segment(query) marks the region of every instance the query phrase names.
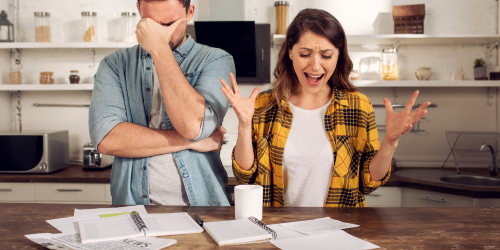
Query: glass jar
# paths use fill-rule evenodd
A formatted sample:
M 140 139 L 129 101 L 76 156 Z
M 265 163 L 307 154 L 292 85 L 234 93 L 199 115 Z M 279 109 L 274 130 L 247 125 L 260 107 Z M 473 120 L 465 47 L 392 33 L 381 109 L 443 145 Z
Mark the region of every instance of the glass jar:
M 54 84 L 53 72 L 40 72 L 40 84 Z
M 398 80 L 399 78 L 399 72 L 398 59 L 397 52 L 396 48 L 393 48 L 389 49 L 384 49 L 382 52 L 381 60 L 382 66 L 382 80 Z
M 274 4 L 275 9 L 276 21 L 276 34 L 286 34 L 287 28 L 289 4 L 288 1 L 276 1 Z
M 36 42 L 51 42 L 51 32 L 50 17 L 50 13 L 48 12 L 34 12 L 35 20 L 35 38 Z
M 373 57 L 369 57 L 361 58 L 359 65 L 359 67 L 360 79 L 365 80 L 380 80 L 381 78 L 381 62 L 380 57 L 379 57 L 371 56 Z
M 349 77 L 350 80 L 359 80 L 360 78 L 360 73 L 356 70 L 354 70 L 350 72 Z
M 121 15 L 122 36 L 122 42 L 137 42 L 135 33 L 137 24 L 136 16 L 136 12 L 122 12 Z
M 12 84 L 21 84 L 22 82 L 22 76 L 21 71 L 13 69 L 9 72 L 9 83 Z
M 79 84 L 80 82 L 80 77 L 78 71 L 79 70 L 71 70 L 70 73 L 69 78 L 70 84 Z
M 97 40 L 98 29 L 97 28 L 97 13 L 95 12 L 88 12 L 84 11 L 86 12 L 81 12 L 81 19 L 83 35 L 83 40 L 86 42 L 96 42 Z

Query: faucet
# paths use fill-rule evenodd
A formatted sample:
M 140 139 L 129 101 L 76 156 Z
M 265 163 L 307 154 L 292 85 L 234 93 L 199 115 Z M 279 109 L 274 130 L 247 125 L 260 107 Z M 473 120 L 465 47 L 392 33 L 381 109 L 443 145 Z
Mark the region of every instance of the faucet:
M 488 168 L 490 175 L 495 176 L 497 175 L 496 157 L 496 154 L 492 146 L 492 145 L 485 143 L 480 146 L 480 151 L 483 151 L 487 148 L 485 147 L 489 147 L 489 148 L 491 152 L 492 157 L 492 161 L 493 165 L 490 165 Z

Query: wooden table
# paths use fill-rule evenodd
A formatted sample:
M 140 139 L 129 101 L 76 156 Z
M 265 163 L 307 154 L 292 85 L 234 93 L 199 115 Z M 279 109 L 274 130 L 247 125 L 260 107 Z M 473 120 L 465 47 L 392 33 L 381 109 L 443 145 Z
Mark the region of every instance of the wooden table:
M 360 227 L 346 230 L 350 234 L 379 246 L 383 249 L 500 249 L 500 208 L 264 208 L 263 223 L 271 224 L 328 217 L 342 221 L 360 225 Z M 24 235 L 38 233 L 59 233 L 56 229 L 49 225 L 45 220 L 72 216 L 75 208 L 82 209 L 113 207 L 112 205 L 30 204 L 11 204 L 5 203 L 0 205 L 2 213 L 0 221 L 0 249 L 42 249 L 42 247 L 28 240 Z M 234 219 L 234 207 L 192 207 L 170 206 L 146 206 L 148 213 L 188 212 L 191 216 L 197 212 L 205 222 Z M 171 236 L 164 237 L 177 239 L 178 243 L 166 249 L 215 249 L 219 248 L 207 233 L 194 234 Z M 220 247 L 224 249 L 277 249 L 271 243 L 265 243 Z

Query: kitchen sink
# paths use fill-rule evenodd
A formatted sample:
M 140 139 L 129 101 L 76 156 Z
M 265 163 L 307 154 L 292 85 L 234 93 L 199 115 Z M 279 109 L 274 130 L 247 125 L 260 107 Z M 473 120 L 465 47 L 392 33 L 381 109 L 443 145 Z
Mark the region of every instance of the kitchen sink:
M 443 181 L 449 183 L 458 184 L 472 186 L 479 186 L 496 187 L 500 187 L 500 179 L 498 178 L 485 176 L 467 175 L 450 175 L 452 176 L 447 176 L 439 178 Z

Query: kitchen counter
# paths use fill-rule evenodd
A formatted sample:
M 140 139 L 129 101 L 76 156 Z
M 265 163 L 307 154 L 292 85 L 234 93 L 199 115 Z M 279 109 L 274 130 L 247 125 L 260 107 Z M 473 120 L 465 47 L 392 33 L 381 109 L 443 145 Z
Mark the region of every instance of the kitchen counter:
M 500 208 L 264 208 L 262 221 L 266 224 L 272 224 L 328 217 L 345 222 L 356 224 L 360 227 L 344 230 L 349 234 L 377 245 L 384 249 L 500 249 L 500 233 L 498 229 L 500 222 Z M 25 234 L 46 233 L 57 233 L 59 232 L 44 220 L 73 216 L 74 209 L 84 209 L 112 207 L 112 205 L 34 204 L 21 204 L 9 203 L 2 205 L 2 218 L 0 222 L 0 231 L 2 235 L 0 239 L 0 247 L 7 249 L 43 249 L 43 247 L 25 238 Z M 148 213 L 155 213 L 188 212 L 192 217 L 197 212 L 205 222 L 234 219 L 234 207 L 198 207 L 176 206 L 146 206 Z M 178 240 L 176 244 L 166 249 L 215 249 L 219 248 L 207 232 L 197 234 L 178 235 L 162 237 Z M 255 244 L 237 245 L 222 247 L 224 249 L 278 249 L 268 242 Z
M 72 165 L 64 169 L 50 174 L 0 174 L 0 182 L 36 182 L 59 183 L 110 183 L 111 168 L 101 171 L 83 171 L 80 165 Z M 479 187 L 458 185 L 449 183 L 439 183 L 410 178 L 407 178 L 396 175 L 397 171 L 391 173 L 390 180 L 383 186 L 396 187 L 405 187 L 425 190 L 452 194 L 466 196 L 476 198 L 500 198 L 500 188 L 496 187 Z M 485 175 L 489 175 L 487 168 L 461 168 L 460 171 L 466 173 L 471 173 Z M 227 185 L 231 186 L 239 185 L 234 177 L 230 177 Z M 425 169 L 423 168 L 399 168 L 399 170 L 414 169 Z M 453 168 L 447 168 L 447 170 L 456 170 Z M 439 170 L 437 168 L 432 169 Z

